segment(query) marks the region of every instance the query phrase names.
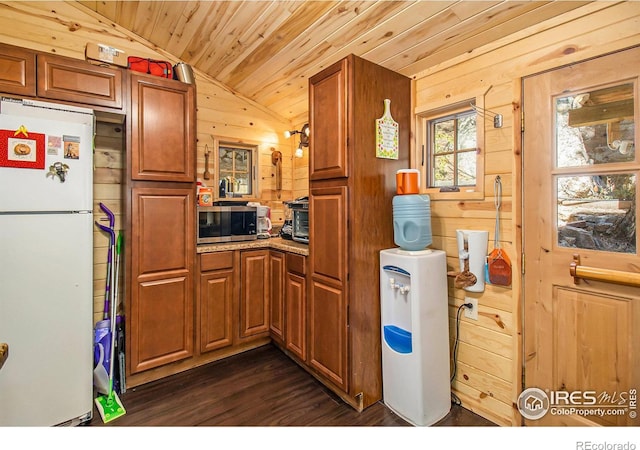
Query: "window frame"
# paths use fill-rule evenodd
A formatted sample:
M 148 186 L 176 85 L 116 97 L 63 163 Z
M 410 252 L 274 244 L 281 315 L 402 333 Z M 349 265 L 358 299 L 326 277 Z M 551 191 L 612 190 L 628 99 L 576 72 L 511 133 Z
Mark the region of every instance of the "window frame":
M 483 96 L 477 96 L 460 101 L 429 109 L 426 108 L 420 111 L 416 110 L 417 147 L 422 153 L 417 155 L 419 159 L 416 164 L 420 172 L 422 187 L 421 192 L 429 195 L 431 200 L 445 199 L 449 200 L 472 199 L 484 199 L 484 162 L 484 155 L 485 115 L 480 112 L 484 110 Z M 442 192 L 440 187 L 430 187 L 432 165 L 431 160 L 432 155 L 430 142 L 431 134 L 429 127 L 433 120 L 451 117 L 474 109 L 476 113 L 476 185 L 459 186 L 459 192 Z
M 214 156 L 213 160 L 215 164 L 214 175 L 214 197 L 219 199 L 258 198 L 258 182 L 256 174 L 258 173 L 259 155 L 260 146 L 256 143 L 251 143 L 229 138 L 214 138 Z M 251 186 L 250 192 L 238 196 L 230 197 L 219 197 L 219 189 L 221 177 L 220 174 L 220 147 L 250 151 L 250 167 L 249 171 Z

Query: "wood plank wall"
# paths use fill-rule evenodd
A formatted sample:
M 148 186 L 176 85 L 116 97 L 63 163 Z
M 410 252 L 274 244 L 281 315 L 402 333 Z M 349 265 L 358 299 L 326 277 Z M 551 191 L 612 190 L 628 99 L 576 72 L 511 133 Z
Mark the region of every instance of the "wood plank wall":
M 294 183 L 293 139 L 284 139 L 284 131 L 298 127 L 251 101 L 225 88 L 209 77 L 196 71 L 197 103 L 197 173 L 202 176 L 204 169 L 204 151 L 207 145 L 211 150 L 213 137 L 250 142 L 259 145 L 259 178 L 260 202 L 272 207 L 272 220 L 279 225 L 284 221 L 284 208 L 281 202 L 303 194 L 306 184 L 299 179 L 303 169 L 298 168 Z M 115 47 L 133 55 L 178 62 L 176 58 L 157 48 L 123 29 L 105 21 L 83 6 L 72 2 L 11 2 L 0 2 L 0 41 L 9 44 L 84 60 L 85 47 L 88 42 L 101 43 Z M 97 128 L 94 185 L 94 213 L 97 219 L 104 216 L 97 205 L 102 201 L 116 213 L 116 230 L 120 227 L 120 213 L 122 209 L 121 182 L 124 146 L 118 149 L 118 144 L 124 137 L 124 127 L 100 122 Z M 108 238 L 97 228 L 94 237 L 94 308 L 96 321 L 102 318 L 104 295 Z M 271 149 L 279 150 L 283 156 L 283 189 L 279 200 L 275 192 L 274 167 L 271 163 Z M 215 169 L 210 158 L 210 170 Z
M 520 390 L 522 372 L 521 335 L 521 297 L 520 293 L 521 249 L 521 197 L 520 93 L 521 78 L 575 62 L 640 44 L 640 2 L 595 2 L 520 32 L 510 38 L 475 50 L 466 56 L 445 62 L 415 76 L 416 112 L 426 111 L 448 104 L 454 99 L 472 98 L 478 91 L 485 92 L 485 109 L 504 115 L 503 128 L 493 128 L 493 121 L 488 119 L 485 128 L 485 198 L 481 201 L 435 200 L 431 202 L 434 239 L 433 247 L 447 250 L 449 271 L 459 270 L 455 237 L 456 228 L 489 231 L 489 251 L 493 248 L 495 217 L 493 186 L 495 176 L 499 174 L 503 182 L 503 198 L 501 244 L 507 250 L 513 264 L 513 284 L 511 288 L 488 285 L 483 293 L 477 294 L 454 288 L 453 279 L 449 280 L 450 339 L 453 345 L 457 309 L 466 296 L 477 298 L 479 303 L 479 321 L 461 317 L 457 377 L 452 386 L 465 407 L 501 425 L 521 425 L 521 417 L 514 405 Z

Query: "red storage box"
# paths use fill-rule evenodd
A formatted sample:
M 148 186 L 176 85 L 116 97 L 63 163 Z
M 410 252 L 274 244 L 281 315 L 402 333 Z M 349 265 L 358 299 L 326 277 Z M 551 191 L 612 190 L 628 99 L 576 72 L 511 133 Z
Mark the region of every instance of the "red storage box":
M 128 68 L 131 70 L 171 79 L 173 78 L 172 65 L 168 61 L 156 60 L 148 58 L 144 58 L 135 56 L 130 56 L 127 58 Z

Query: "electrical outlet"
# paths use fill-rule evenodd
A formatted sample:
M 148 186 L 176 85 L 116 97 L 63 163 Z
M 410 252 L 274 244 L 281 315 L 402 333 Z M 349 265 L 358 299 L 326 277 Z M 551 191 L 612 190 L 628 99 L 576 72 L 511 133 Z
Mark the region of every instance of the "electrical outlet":
M 471 308 L 467 307 L 465 307 L 464 313 L 465 317 L 466 317 L 473 320 L 478 320 L 478 300 L 474 298 L 466 297 L 465 298 L 465 303 L 469 303 L 473 304 Z

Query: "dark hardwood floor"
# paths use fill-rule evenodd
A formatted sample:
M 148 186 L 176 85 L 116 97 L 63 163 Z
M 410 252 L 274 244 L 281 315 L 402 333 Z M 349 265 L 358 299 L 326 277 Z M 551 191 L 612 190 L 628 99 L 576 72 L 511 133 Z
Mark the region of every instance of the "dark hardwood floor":
M 130 389 L 120 396 L 126 410 L 126 415 L 104 425 L 94 406 L 94 416 L 89 426 L 139 427 L 160 426 L 224 426 L 228 427 L 249 426 L 376 426 L 399 427 L 411 425 L 389 410 L 381 401 L 359 413 L 344 402 L 272 345 L 269 345 L 154 382 Z M 441 426 L 494 426 L 491 422 L 455 404 L 450 413 L 436 425 Z

